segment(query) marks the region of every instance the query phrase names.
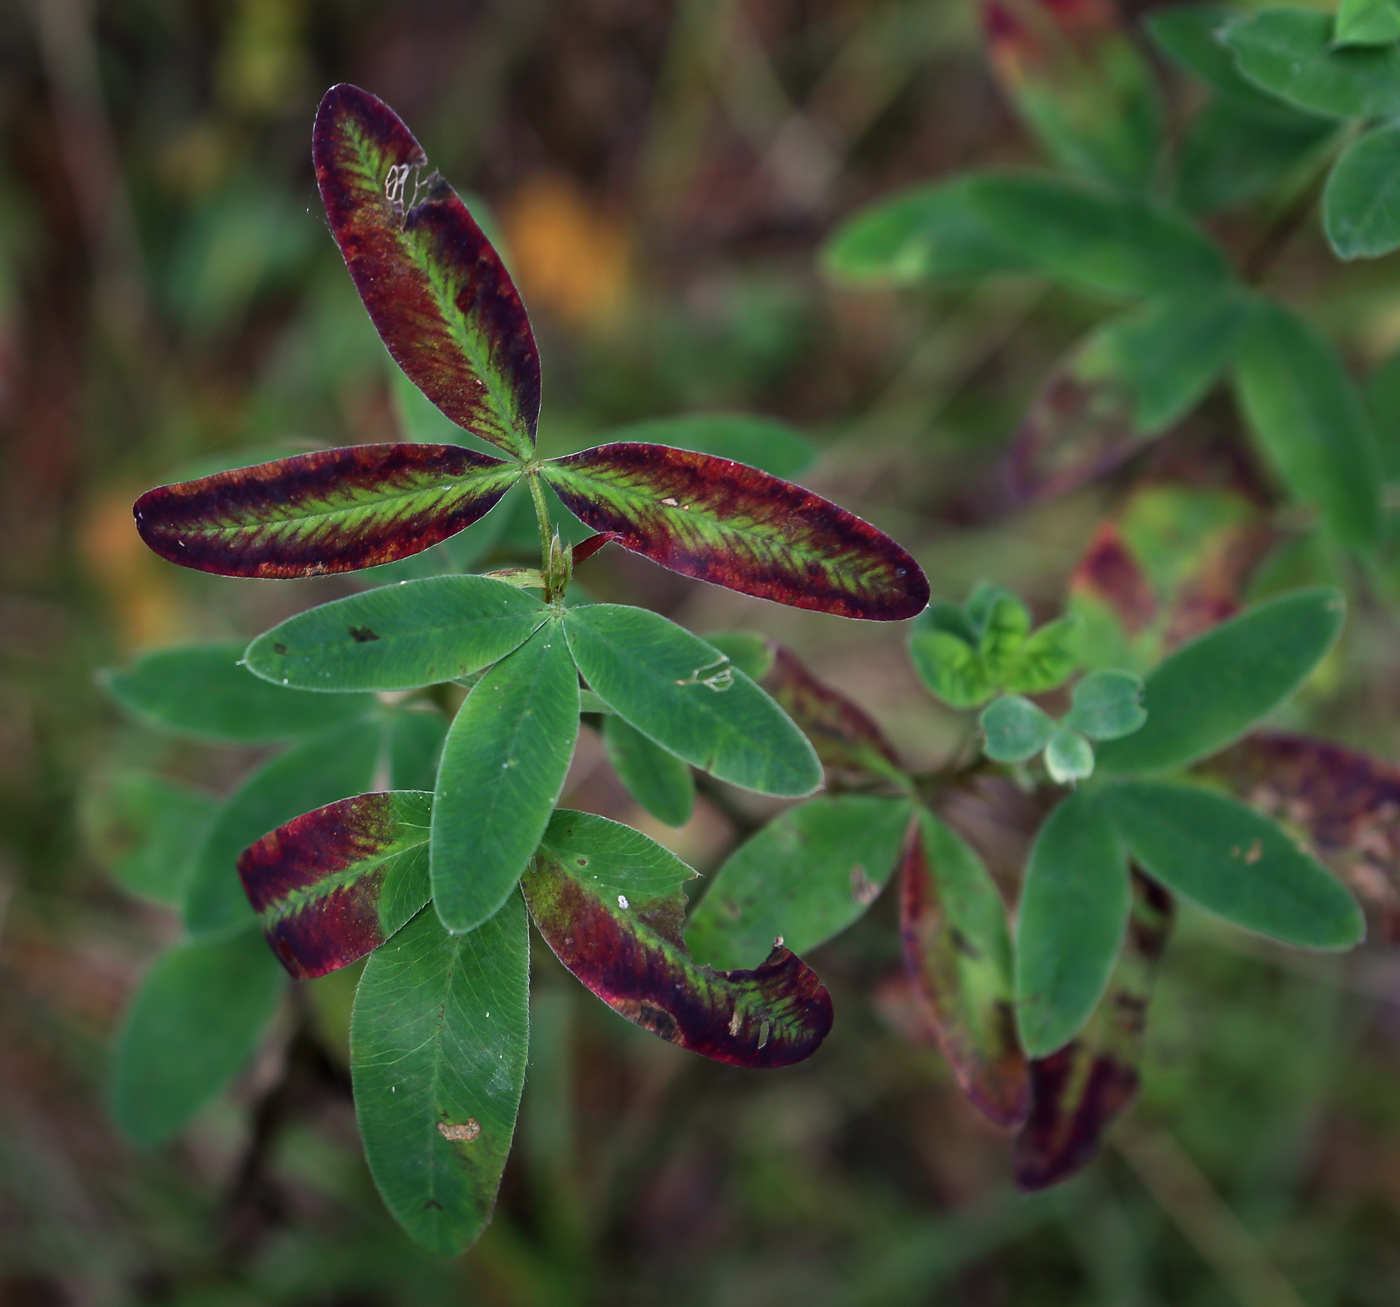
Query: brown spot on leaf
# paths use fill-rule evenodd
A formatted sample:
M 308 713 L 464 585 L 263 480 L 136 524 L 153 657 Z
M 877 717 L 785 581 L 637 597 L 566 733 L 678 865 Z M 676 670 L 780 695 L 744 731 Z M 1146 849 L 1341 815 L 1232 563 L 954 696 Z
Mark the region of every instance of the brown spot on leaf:
M 438 1127 L 439 1133 L 450 1142 L 470 1142 L 476 1139 L 481 1133 L 481 1126 L 475 1118 L 468 1118 L 464 1123 L 439 1122 Z

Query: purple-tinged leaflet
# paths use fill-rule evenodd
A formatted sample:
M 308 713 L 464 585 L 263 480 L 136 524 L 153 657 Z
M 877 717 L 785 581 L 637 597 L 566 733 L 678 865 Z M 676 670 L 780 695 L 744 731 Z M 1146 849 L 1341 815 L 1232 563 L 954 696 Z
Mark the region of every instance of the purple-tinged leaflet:
M 637 831 L 595 815 L 563 810 L 556 812 L 521 887 L 538 930 L 565 967 L 614 1011 L 667 1041 L 725 1064 L 759 1068 L 784 1067 L 812 1055 L 830 1030 L 834 1016 L 830 996 L 815 973 L 779 942 L 760 966 L 752 970 L 715 971 L 695 964 L 682 941 L 685 897 L 682 885 L 696 874 L 672 854 Z
M 1099 1008 L 1078 1037 L 1052 1055 L 1030 1062 L 1032 1106 L 1014 1147 L 1016 1182 L 1027 1191 L 1046 1188 L 1070 1177 L 1092 1159 L 1109 1124 L 1131 1105 L 1138 1091 L 1146 1014 L 1159 960 L 1172 926 L 1173 901 L 1166 891 L 1133 870 L 1134 899 L 1123 951 Z
M 391 355 L 409 377 L 453 422 L 522 459 L 531 457 L 540 403 L 540 365 L 535 341 L 521 299 L 501 260 L 453 189 L 428 164 L 426 155 L 402 121 L 380 99 L 352 85 L 341 84 L 329 89 L 318 108 L 313 135 L 314 168 L 332 231 L 371 318 Z
M 454 445 L 376 444 L 314 452 L 154 489 L 137 499 L 134 510 L 138 532 L 148 547 L 167 560 L 193 569 L 225 576 L 291 578 L 357 570 L 400 559 L 422 551 L 457 533 L 489 512 L 519 476 L 518 467 Z
M 840 507 L 796 485 L 732 460 L 663 446 L 625 442 L 600 446 L 544 464 L 542 472 L 568 509 L 594 531 L 611 534 L 619 544 L 681 574 L 796 607 L 873 620 L 900 620 L 914 616 L 928 604 L 929 586 L 916 561 L 887 535 Z
M 237 864 L 239 875 L 274 952 L 295 979 L 314 978 L 350 964 L 377 948 L 405 924 L 429 899 L 428 837 L 432 795 L 418 790 L 366 794 L 341 800 L 300 816 L 271 832 L 244 851 Z

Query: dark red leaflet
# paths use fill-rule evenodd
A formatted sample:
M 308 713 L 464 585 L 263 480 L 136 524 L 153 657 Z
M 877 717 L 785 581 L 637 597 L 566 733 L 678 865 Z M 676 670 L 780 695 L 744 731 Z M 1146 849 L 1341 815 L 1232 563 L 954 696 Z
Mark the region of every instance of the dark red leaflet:
M 428 158 L 399 116 L 376 97 L 350 84 L 331 87 L 319 105 L 313 132 L 313 157 L 318 183 L 333 234 L 371 318 L 390 353 L 413 382 L 455 423 L 504 448 L 519 452 L 511 433 L 516 420 L 532 444 L 540 407 L 540 368 L 537 348 L 524 306 L 501 260 L 455 191 L 435 173 L 424 176 Z M 430 265 L 439 283 L 457 287 L 454 306 L 468 332 L 485 350 L 490 377 L 481 377 L 469 362 L 426 273 Z M 509 386 L 512 415 L 493 404 L 488 383 L 500 379 Z M 422 250 L 419 261 L 405 253 L 405 234 Z M 389 195 L 391 169 L 399 169 L 396 200 Z M 367 161 L 375 175 L 364 175 Z
M 637 935 L 568 876 L 548 870 L 548 859 L 540 858 L 535 875 L 548 874 L 549 911 L 539 914 L 528 877 L 525 894 L 540 931 L 561 962 L 601 999 L 620 1014 L 671 1043 L 726 1064 L 759 1068 L 783 1067 L 810 1057 L 830 1031 L 834 1017 L 831 997 L 815 973 L 785 947 L 778 945 L 757 969 L 712 972 L 707 968 L 687 968 L 673 951 L 645 947 Z M 713 989 L 696 983 L 697 974 L 760 997 L 772 1016 L 765 1040 L 754 1015 L 739 1016 L 730 1004 L 718 1005 Z M 679 939 L 679 921 L 665 931 Z
M 312 902 L 265 928 L 267 940 L 288 972 L 298 980 L 322 976 L 361 959 L 385 942 L 386 936 L 377 907 L 385 873 L 381 868 Z
M 572 547 L 571 561 L 575 567 L 586 561 L 614 539 L 610 533 L 596 533 Z
M 1146 629 L 1157 616 L 1158 605 L 1148 577 L 1127 547 L 1115 522 L 1106 520 L 1098 528 L 1085 555 L 1072 576 L 1070 586 L 1072 592 L 1088 592 L 1112 608 L 1125 632 L 1135 635 Z
M 358 446 L 310 453 L 154 489 L 141 496 L 133 507 L 138 531 L 149 548 L 169 561 L 198 570 L 226 576 L 292 578 L 355 570 L 410 556 L 444 540 L 484 516 L 502 497 L 509 482 L 489 483 L 476 493 L 453 481 L 507 464 L 458 446 L 397 443 Z M 333 510 L 343 521 L 322 523 L 304 514 Z M 415 503 L 409 496 L 422 496 L 427 502 Z
M 772 640 L 767 642 L 774 655 L 772 666 L 760 683 L 808 737 L 824 766 L 860 769 L 872 755 L 899 767 L 898 755 L 873 719 L 853 701 L 820 680 L 787 648 Z
M 565 506 L 594 531 L 611 534 L 621 545 L 679 573 L 792 606 L 871 620 L 902 620 L 916 615 L 928 604 L 929 584 L 912 556 L 882 531 L 820 496 L 760 470 L 724 458 L 657 445 L 621 441 L 559 459 L 556 464 L 605 481 L 609 493 L 594 495 L 578 492 L 566 478 L 550 479 Z

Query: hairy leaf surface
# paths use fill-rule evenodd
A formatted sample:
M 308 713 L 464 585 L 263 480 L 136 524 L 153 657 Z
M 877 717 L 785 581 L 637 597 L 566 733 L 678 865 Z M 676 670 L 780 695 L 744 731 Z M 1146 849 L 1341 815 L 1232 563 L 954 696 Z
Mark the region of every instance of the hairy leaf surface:
M 561 961 L 589 989 L 621 1015 L 671 1043 L 731 1065 L 771 1068 L 788 1065 L 811 1056 L 832 1027 L 831 999 L 817 976 L 788 949 L 778 944 L 755 970 L 715 971 L 693 963 L 681 939 L 685 904 L 684 883 L 695 876 L 694 870 L 638 831 L 590 814 L 561 811 L 555 814 L 522 888 L 539 931 Z
M 620 443 L 597 447 L 544 465 L 543 472 L 568 509 L 593 530 L 611 534 L 621 545 L 679 573 L 788 605 L 870 620 L 899 620 L 916 615 L 928 601 L 928 584 L 915 560 L 888 536 L 847 511 L 804 489 L 732 460 L 654 445 Z
M 490 1220 L 516 1121 L 527 1059 L 529 1024 L 529 938 L 526 914 L 519 895 L 511 894 L 495 916 L 468 935 L 447 934 L 432 911 L 425 910 L 370 958 L 356 992 L 351 1027 L 351 1068 L 357 1119 L 370 1172 L 387 1207 L 415 1240 L 442 1256 L 455 1256 L 475 1241 Z
M 331 229 L 370 316 L 389 351 L 408 376 L 455 424 L 524 459 L 532 454 L 540 401 L 540 369 L 537 349 L 523 305 L 504 265 L 459 197 L 428 163 L 426 155 L 401 120 L 381 100 L 354 86 L 342 84 L 329 89 L 318 108 L 313 135 L 313 161 Z
M 692 815 L 695 797 L 695 782 L 689 765 L 655 743 L 620 717 L 613 714 L 604 719 L 602 733 L 606 756 L 629 794 L 651 815 L 671 827 L 682 827 Z
M 419 553 L 457 533 L 489 512 L 519 476 L 517 467 L 453 445 L 377 444 L 322 451 L 153 489 L 137 499 L 134 510 L 138 532 L 152 550 L 170 562 L 217 575 L 274 578 L 305 577 L 367 568 Z

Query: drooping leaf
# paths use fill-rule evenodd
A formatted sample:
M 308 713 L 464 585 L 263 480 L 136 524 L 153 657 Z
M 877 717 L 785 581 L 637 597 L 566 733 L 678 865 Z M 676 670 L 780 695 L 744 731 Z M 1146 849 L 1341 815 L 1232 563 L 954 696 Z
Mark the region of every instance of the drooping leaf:
M 1129 735 L 1140 729 L 1146 720 L 1146 711 L 1143 705 L 1144 684 L 1141 678 L 1130 672 L 1113 668 L 1091 673 L 1074 687 L 1070 712 L 1063 719 L 1064 725 L 1093 739 L 1107 740 Z
M 606 445 L 545 464 L 542 472 L 568 509 L 593 530 L 612 534 L 619 544 L 681 574 L 793 606 L 872 620 L 899 620 L 916 615 L 928 601 L 928 584 L 914 559 L 885 534 L 845 510 L 798 486 L 729 460 L 661 446 L 622 443 Z
M 1228 489 L 1155 483 L 1134 490 L 1116 516 L 1102 523 L 1071 579 L 1069 608 L 1083 623 L 1081 650 L 1084 662 L 1092 668 L 1119 667 L 1143 672 L 1155 666 L 1167 652 L 1236 613 L 1247 580 L 1274 537 L 1266 515 L 1257 504 Z
M 529 1022 L 529 936 L 521 897 L 512 893 L 495 916 L 468 935 L 447 934 L 432 911 L 426 909 L 369 959 L 356 992 L 351 1028 L 351 1068 L 358 1123 L 370 1172 L 387 1207 L 415 1240 L 442 1256 L 455 1256 L 473 1243 L 490 1219 L 515 1126 L 527 1058 Z
M 1252 734 L 1210 762 L 1208 773 L 1223 778 L 1240 798 L 1306 836 L 1317 856 L 1363 900 L 1378 910 L 1387 941 L 1400 938 L 1400 767 L 1325 740 L 1290 734 L 1261 732 Z
M 813 792 L 822 782 L 821 766 L 812 746 L 782 710 L 723 654 L 662 616 L 639 608 L 600 604 L 566 611 L 563 626 L 574 661 L 590 687 L 626 721 L 658 745 L 692 765 L 734 785 L 782 797 L 799 797 Z
M 1059 725 L 1053 731 L 1045 746 L 1044 759 L 1047 772 L 1051 780 L 1058 784 L 1072 784 L 1093 774 L 1095 760 L 1093 748 L 1084 736 L 1065 725 Z
M 898 755 L 880 728 L 865 711 L 839 691 L 817 678 L 790 649 L 771 641 L 771 666 L 761 680 L 761 685 L 807 736 L 825 768 L 872 771 L 886 776 L 899 767 Z
M 1028 1068 L 1017 1040 L 1011 950 L 1006 911 L 998 891 L 979 857 L 962 839 L 922 807 L 909 828 L 901 859 L 900 930 L 906 971 L 931 1025 L 932 1032 L 966 1095 L 990 1119 L 1006 1128 L 1021 1123 L 1030 1107 Z
M 435 784 L 449 723 L 440 712 L 407 708 L 393 713 L 388 722 L 389 779 L 393 789 L 433 791 Z
M 1400 7 L 1392 0 L 1340 0 L 1335 21 L 1333 48 L 1351 46 L 1385 46 L 1400 41 Z
M 640 421 L 609 433 L 609 442 L 654 444 L 708 454 L 757 468 L 776 477 L 791 478 L 807 470 L 815 460 L 817 451 L 811 442 L 787 424 L 773 419 L 751 414 L 722 413 L 697 413 Z
M 1002 696 L 981 713 L 980 722 L 985 738 L 983 748 L 987 757 L 998 762 L 1013 764 L 1029 760 L 1046 747 L 1055 729 L 1055 723 L 1044 711 L 1023 696 Z
M 1228 282 L 1229 268 L 1219 249 L 1181 214 L 1142 197 L 1121 194 L 1087 183 L 1048 174 L 1027 173 L 1015 175 L 980 175 L 971 182 L 975 206 L 997 238 L 1014 246 L 1046 275 L 1077 289 L 1114 296 L 1179 295 L 1191 289 L 1214 290 Z
M 194 849 L 199 845 L 217 810 L 217 801 L 209 794 L 145 771 L 128 771 L 105 778 L 90 791 L 82 808 L 84 832 L 96 855 L 106 863 L 114 879 L 128 891 L 168 907 L 179 908 L 184 897 Z
M 1158 965 L 1172 926 L 1173 901 L 1160 887 L 1133 871 L 1133 901 L 1123 948 L 1101 1003 L 1082 1032 L 1063 1049 L 1030 1063 L 1031 1112 L 1016 1140 L 1014 1156 L 1017 1183 L 1024 1189 L 1037 1190 L 1062 1182 L 1093 1158 L 1106 1128 L 1132 1104 L 1139 1087 L 1146 1015 Z
M 696 874 L 672 854 L 637 831 L 591 814 L 561 811 L 555 815 L 523 884 L 526 901 L 542 936 L 564 965 L 590 990 L 621 1015 L 671 1043 L 731 1065 L 771 1068 L 788 1065 L 812 1055 L 830 1029 L 833 1017 L 831 999 L 817 976 L 788 949 L 778 944 L 756 970 L 715 971 L 692 962 L 681 939 L 685 900 L 683 885 Z
M 313 136 L 313 161 L 331 229 L 370 316 L 389 351 L 408 376 L 454 423 L 523 459 L 532 455 L 540 401 L 539 355 L 523 304 L 504 266 L 459 197 L 429 164 L 421 147 L 389 107 L 361 89 L 343 83 L 328 90 L 318 109 Z
M 1229 797 L 1193 785 L 1138 781 L 1118 783 L 1100 790 L 1100 802 L 1145 871 L 1175 893 L 1233 923 L 1284 942 L 1316 949 L 1346 949 L 1362 940 L 1365 922 L 1355 900 L 1333 875 L 1295 845 L 1277 825 Z
M 293 977 L 303 979 L 321 976 L 359 960 L 397 932 L 427 903 L 430 894 L 428 848 L 432 795 L 417 790 L 365 794 L 339 801 L 303 815 L 265 835 L 240 855 L 237 871 L 271 948 Z
M 137 499 L 134 510 L 138 532 L 150 549 L 172 563 L 219 575 L 276 578 L 313 576 L 371 567 L 418 553 L 450 537 L 490 511 L 520 474 L 517 467 L 453 445 L 378 444 L 322 451 L 153 489 Z
M 722 968 L 758 965 L 779 937 L 798 954 L 806 954 L 844 930 L 866 912 L 893 873 L 912 810 L 909 800 L 854 795 L 816 799 L 785 811 L 738 848 L 721 867 L 686 928 L 685 939 L 695 957 Z
M 111 1090 L 112 1113 L 123 1132 L 136 1143 L 150 1148 L 167 1140 L 234 1078 L 250 1058 L 285 988 L 287 979 L 256 930 L 248 928 L 222 939 L 179 944 L 163 954 L 145 976 L 126 1014 L 116 1047 Z
M 1229 285 L 1210 290 L 1160 297 L 1104 323 L 1074 347 L 1047 377 L 1021 424 L 1008 463 L 1009 480 L 1018 497 L 1032 499 L 1059 495 L 1121 464 L 1192 409 L 1212 386 L 1227 365 L 1247 313 L 1247 302 Z
M 1080 1031 L 1103 995 L 1123 940 L 1131 896 L 1124 846 L 1102 805 L 1083 791 L 1070 794 L 1055 807 L 1039 832 L 1026 869 L 1018 914 L 1015 951 L 1015 980 L 1018 1027 L 1024 1049 L 1030 1058 L 1043 1058 L 1063 1047 Z
M 991 65 L 1002 88 L 1049 151 L 1064 167 L 1131 188 L 1144 188 L 1152 178 L 1160 142 L 1160 109 L 1153 75 L 1124 29 L 1112 0 L 1032 0 L 1028 3 L 1007 4 L 1000 0 L 982 0 L 981 9 Z
M 1400 181 L 1396 180 L 1400 163 L 1400 126 L 1390 125 L 1377 128 L 1352 142 L 1333 168 L 1326 185 L 1323 203 L 1326 233 L 1336 254 L 1343 259 L 1376 258 L 1400 247 Z M 1400 8 L 1391 8 L 1400 21 Z
M 382 727 L 367 721 L 318 735 L 277 756 L 248 776 L 223 805 L 194 857 L 185 901 L 184 924 L 191 936 L 205 936 L 251 923 L 255 917 L 237 875 L 237 862 L 243 850 L 266 833 L 301 814 L 372 788 L 382 745 Z
M 499 580 L 482 576 L 442 576 L 385 587 L 324 604 L 299 614 L 266 632 L 249 646 L 245 657 L 248 668 L 266 680 L 307 690 L 337 691 L 352 690 L 394 691 L 421 687 L 472 674 L 516 649 L 546 622 L 550 610 L 536 596 Z
M 681 827 L 689 820 L 694 807 L 695 783 L 689 765 L 659 746 L 618 716 L 610 715 L 604 719 L 602 735 L 607 758 L 627 790 L 645 811 L 669 826 Z
M 1307 111 L 1343 118 L 1383 117 L 1400 112 L 1400 46 L 1333 48 L 1333 16 L 1325 12 L 1299 8 L 1278 8 L 1240 16 L 1223 28 L 1222 38 L 1235 56 L 1239 71 L 1259 88 Z
M 880 200 L 849 217 L 830 237 L 821 251 L 822 267 L 833 278 L 858 284 L 911 285 L 935 279 L 970 279 L 996 273 L 1033 271 L 1035 264 L 993 235 L 973 203 L 970 178 L 959 178 L 918 188 Z
M 1176 199 L 1192 213 L 1209 214 L 1270 197 L 1316 164 L 1320 153 L 1338 132 L 1336 120 L 1301 114 L 1279 101 L 1272 102 L 1267 113 L 1260 113 L 1254 104 L 1242 106 L 1235 96 L 1222 95 L 1216 98 L 1191 120 L 1179 150 Z
M 496 665 L 473 687 L 450 728 L 440 766 L 432 816 L 431 865 L 433 895 L 439 920 L 452 932 L 470 932 L 495 915 L 514 888 L 542 834 L 562 790 L 578 733 L 579 696 L 577 675 L 559 624 L 551 620 L 522 646 Z
M 1157 772 L 1185 767 L 1233 743 L 1299 688 L 1338 639 L 1345 616 L 1345 600 L 1338 590 L 1320 587 L 1298 590 L 1257 605 L 1179 649 L 1146 678 L 1143 696 L 1148 719 L 1138 732 L 1103 744 L 1098 751 L 1099 767 L 1108 772 Z
M 102 683 L 114 699 L 136 718 L 157 728 L 196 738 L 223 742 L 256 743 L 288 739 L 363 717 L 375 704 L 368 695 L 327 696 L 270 685 L 240 664 L 244 653 L 240 642 L 222 642 L 159 651 L 142 656 L 129 670 L 106 672 Z

